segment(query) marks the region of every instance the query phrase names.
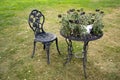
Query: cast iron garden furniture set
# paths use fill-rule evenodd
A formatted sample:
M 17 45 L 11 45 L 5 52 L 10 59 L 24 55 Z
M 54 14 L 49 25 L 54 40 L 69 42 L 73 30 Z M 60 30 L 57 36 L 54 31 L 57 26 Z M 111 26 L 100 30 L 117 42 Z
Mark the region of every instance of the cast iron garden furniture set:
M 45 32 L 43 28 L 43 25 L 45 21 L 45 18 L 43 14 L 39 11 L 35 9 L 36 10 L 32 10 L 29 16 L 28 22 L 30 27 L 33 31 L 34 33 L 34 38 L 35 36 L 34 40 L 33 44 L 34 44 L 32 56 L 31 57 L 33 58 L 35 51 L 36 46 L 36 42 L 41 42 L 43 45 L 43 49 L 46 50 L 47 58 L 47 63 L 50 64 L 50 57 L 49 59 L 50 55 L 49 57 L 50 51 L 49 53 L 50 46 L 53 41 L 55 41 L 57 50 L 60 55 L 60 52 L 58 46 L 58 38 L 56 37 L 57 36 L 51 33 Z M 72 36 L 68 36 L 64 35 L 62 31 L 60 31 L 61 36 L 64 37 L 68 46 L 68 57 L 66 59 L 66 63 L 65 61 L 64 65 L 69 62 L 70 62 L 73 56 L 73 50 L 72 41 L 82 41 L 84 44 L 82 54 L 83 67 L 84 73 L 84 77 L 87 78 L 86 73 L 86 69 L 87 55 L 88 43 L 91 41 L 96 40 L 102 37 L 104 35 L 100 35 L 96 36 L 95 35 L 87 36 L 81 37 L 83 38 Z

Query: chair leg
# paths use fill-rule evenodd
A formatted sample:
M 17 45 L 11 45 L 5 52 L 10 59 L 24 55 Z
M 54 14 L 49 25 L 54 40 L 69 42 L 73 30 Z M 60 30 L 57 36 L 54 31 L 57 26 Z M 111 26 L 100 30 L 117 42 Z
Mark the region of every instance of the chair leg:
M 35 41 L 34 41 L 34 42 L 33 52 L 31 57 L 32 59 L 35 53 L 36 43 Z
M 45 51 L 45 44 L 43 42 L 43 48 Z
M 50 43 L 45 43 L 45 48 L 47 56 L 47 63 L 50 64 L 50 55 L 49 51 L 50 47 Z
M 58 43 L 58 39 L 56 38 L 55 42 L 56 40 L 56 47 L 59 54 L 60 56 L 61 54 L 59 50 Z

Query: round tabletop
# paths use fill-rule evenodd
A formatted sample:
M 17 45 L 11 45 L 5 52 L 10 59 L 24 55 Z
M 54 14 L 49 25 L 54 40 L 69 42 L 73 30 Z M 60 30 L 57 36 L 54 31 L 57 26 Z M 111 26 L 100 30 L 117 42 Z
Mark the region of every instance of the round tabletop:
M 61 36 L 62 36 L 67 39 L 77 41 L 91 41 L 99 39 L 103 36 L 103 34 L 97 35 L 92 35 L 92 34 L 80 37 L 76 37 L 71 35 L 72 36 L 68 36 L 64 35 L 62 31 L 60 31 Z

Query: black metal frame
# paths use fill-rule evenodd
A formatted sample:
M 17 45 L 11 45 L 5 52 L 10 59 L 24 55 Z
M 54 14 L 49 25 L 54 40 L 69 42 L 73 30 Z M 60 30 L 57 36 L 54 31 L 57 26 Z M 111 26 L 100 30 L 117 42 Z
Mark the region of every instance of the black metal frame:
M 87 49 L 89 41 L 84 41 L 83 51 L 82 54 L 83 52 L 82 56 L 83 62 L 83 66 L 84 74 L 85 78 L 87 78 L 86 73 L 86 69 L 87 55 L 87 51 L 88 47 Z M 73 56 L 73 52 L 72 54 L 73 51 L 72 40 L 65 38 L 67 39 L 65 39 L 68 46 L 68 56 L 65 63 L 63 64 L 65 65 L 69 62 L 70 62 Z
M 66 62 L 63 64 L 65 65 L 70 62 L 73 56 L 73 51 L 72 40 L 75 41 L 80 41 L 84 42 L 83 48 L 82 57 L 83 65 L 84 77 L 87 78 L 86 72 L 86 68 L 87 56 L 88 45 L 89 41 L 97 40 L 98 39 L 102 37 L 103 35 L 104 34 L 99 35 L 95 36 L 97 35 L 91 35 L 90 37 L 88 36 L 83 36 L 82 38 L 78 37 L 70 36 L 65 36 L 62 32 L 61 30 L 60 33 L 65 39 L 68 46 L 68 57 L 66 58 Z
M 43 45 L 43 49 L 46 50 L 47 58 L 47 63 L 50 64 L 50 55 L 49 57 L 50 53 L 49 52 L 51 43 L 54 41 L 56 42 L 56 47 L 59 54 L 60 54 L 59 48 L 58 45 L 58 39 L 54 34 L 45 32 L 43 28 L 43 25 L 45 21 L 45 16 L 39 11 L 35 9 L 34 11 L 33 9 L 29 15 L 29 17 L 28 22 L 31 29 L 33 30 L 35 37 L 33 44 L 34 44 L 33 48 L 33 52 L 31 57 L 32 59 L 35 53 L 36 46 L 36 42 L 41 42 Z

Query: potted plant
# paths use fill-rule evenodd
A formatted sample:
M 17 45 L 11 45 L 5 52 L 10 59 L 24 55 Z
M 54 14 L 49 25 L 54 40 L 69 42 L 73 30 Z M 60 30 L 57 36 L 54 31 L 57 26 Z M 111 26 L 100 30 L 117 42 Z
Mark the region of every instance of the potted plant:
M 85 10 L 81 9 L 77 10 L 73 9 L 71 9 L 67 11 L 67 14 L 59 14 L 58 17 L 61 18 L 61 22 L 60 20 L 61 26 L 61 31 L 65 36 L 69 36 L 80 37 L 87 35 L 94 35 L 96 36 L 101 35 L 103 34 L 102 29 L 104 26 L 102 19 L 104 14 L 104 12 L 98 9 L 96 9 L 96 11 L 92 13 L 87 13 L 83 11 Z

